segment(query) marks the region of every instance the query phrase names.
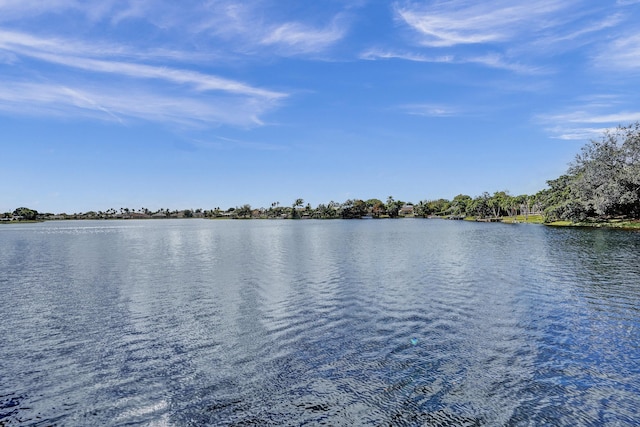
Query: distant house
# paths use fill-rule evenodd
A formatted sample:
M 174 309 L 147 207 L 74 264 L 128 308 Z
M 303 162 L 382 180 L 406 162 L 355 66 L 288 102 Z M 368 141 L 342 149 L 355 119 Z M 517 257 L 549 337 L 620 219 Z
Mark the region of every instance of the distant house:
M 133 212 L 130 214 L 130 218 L 135 219 L 146 219 L 151 217 L 148 214 L 140 212 Z
M 411 204 L 405 204 L 405 205 L 401 207 L 398 213 L 401 216 L 414 216 L 414 206 Z

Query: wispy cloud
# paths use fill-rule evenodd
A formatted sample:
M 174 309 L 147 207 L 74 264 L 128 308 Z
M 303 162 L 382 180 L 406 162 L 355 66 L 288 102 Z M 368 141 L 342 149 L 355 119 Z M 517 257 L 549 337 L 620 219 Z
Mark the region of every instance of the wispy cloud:
M 427 55 L 413 52 L 395 52 L 391 50 L 374 49 L 370 49 L 360 54 L 360 59 L 368 60 L 389 59 L 398 59 L 416 62 L 435 63 L 464 64 L 479 64 L 491 68 L 507 70 L 523 74 L 544 74 L 548 72 L 544 67 L 529 65 L 511 61 L 503 55 L 498 53 L 489 53 L 482 55 L 459 55 L 455 54 L 439 55 Z
M 188 124 L 227 124 L 247 126 L 262 124 L 259 116 L 277 106 L 277 101 L 285 98 L 287 94 L 257 87 L 235 80 L 182 68 L 151 65 L 140 62 L 122 61 L 115 58 L 126 57 L 139 61 L 154 53 L 137 55 L 127 47 L 102 43 L 92 46 L 84 42 L 59 38 L 44 38 L 18 32 L 0 31 L 0 49 L 7 62 L 17 63 L 27 58 L 39 61 L 43 64 L 62 66 L 72 71 L 77 70 L 84 74 L 73 77 L 70 73 L 49 71 L 39 82 L 28 82 L 6 75 L 4 88 L 0 96 L 5 111 L 14 113 L 39 112 L 59 115 L 64 112 L 72 112 L 108 120 L 115 119 L 122 121 L 128 117 L 169 123 Z M 91 88 L 75 88 L 80 80 L 91 78 L 97 82 L 97 74 L 108 74 L 114 77 L 101 87 L 95 82 Z M 132 86 L 132 78 L 143 82 L 137 85 L 146 89 L 132 92 L 127 89 Z M 39 67 L 42 71 L 52 67 Z
M 455 59 L 454 55 L 431 56 L 418 53 L 406 52 L 378 49 L 370 49 L 360 54 L 360 59 L 368 60 L 389 59 L 399 59 L 417 62 L 434 63 L 453 63 Z
M 612 14 L 599 17 L 587 22 L 573 31 L 569 30 L 565 32 L 553 33 L 545 38 L 546 37 L 540 37 L 543 45 L 545 41 L 549 44 L 557 44 L 581 38 L 585 36 L 618 26 L 625 19 L 622 13 L 614 13 Z
M 268 99 L 276 99 L 285 97 L 285 94 L 253 87 L 243 83 L 236 81 L 193 71 L 163 67 L 151 66 L 142 64 L 128 63 L 81 58 L 67 57 L 40 53 L 30 55 L 49 62 L 93 72 L 116 74 L 123 76 L 145 79 L 156 79 L 181 84 L 189 84 L 199 91 L 221 91 L 241 95 L 253 96 Z
M 456 107 L 440 104 L 410 104 L 408 105 L 404 105 L 399 107 L 400 110 L 408 114 L 413 115 L 429 117 L 450 117 L 463 115 L 463 111 Z
M 524 74 L 547 74 L 555 68 L 561 67 L 562 63 L 548 61 L 555 56 L 587 47 L 593 48 L 585 54 L 590 55 L 594 47 L 602 43 L 604 33 L 611 38 L 611 31 L 620 27 L 629 17 L 617 7 L 605 8 L 601 5 L 593 4 L 586 7 L 578 1 L 533 0 L 526 3 L 517 3 L 507 0 L 491 0 L 480 2 L 465 0 L 436 0 L 428 3 L 406 2 L 395 2 L 394 9 L 397 21 L 410 30 L 410 40 L 413 45 L 430 51 L 439 50 L 442 56 L 455 56 L 455 63 L 474 63 Z M 618 40 L 618 44 L 611 47 L 611 61 L 634 67 L 638 64 L 637 40 L 631 38 Z
M 524 31 L 539 30 L 549 25 L 549 20 L 545 18 L 569 6 L 571 2 L 558 2 L 554 0 L 534 0 L 526 3 L 516 4 L 508 0 L 495 0 L 480 2 L 472 2 L 464 0 L 450 0 L 446 1 L 436 1 L 426 5 L 410 3 L 403 5 L 396 5 L 395 9 L 398 17 L 421 36 L 420 43 L 425 46 L 438 47 L 445 47 L 463 44 L 496 43 L 511 40 L 518 34 Z
M 125 88 L 112 88 L 108 91 L 101 89 L 77 86 L 26 82 L 14 84 L 0 87 L 0 110 L 13 114 L 34 115 L 49 115 L 63 117 L 84 117 L 123 123 L 132 119 L 140 119 L 162 123 L 170 123 L 186 126 L 206 127 L 227 124 L 239 126 L 253 126 L 263 124 L 259 116 L 269 108 L 268 104 L 255 102 L 251 99 L 224 96 L 212 97 L 169 96 L 165 94 L 158 94 L 148 90 Z
M 243 58 L 243 64 L 274 56 L 311 55 L 327 51 L 347 34 L 348 22 L 340 10 L 326 13 L 321 17 L 296 16 L 258 1 L 210 0 L 185 4 L 160 0 L 105 0 L 97 3 L 80 0 L 0 0 L 0 64 L 8 65 L 0 73 L 3 85 L 0 101 L 6 114 L 33 112 L 58 115 L 67 112 L 109 120 L 125 121 L 132 118 L 183 124 L 208 123 L 248 126 L 262 124 L 261 115 L 274 110 L 289 94 L 234 77 L 237 58 Z M 120 29 L 126 30 L 134 24 L 152 30 L 150 39 L 142 37 L 121 39 Z M 69 21 L 79 25 L 78 38 L 64 27 Z M 125 103 L 116 100 L 115 93 L 130 101 Z
M 116 0 L 103 0 L 99 2 L 87 2 L 80 0 L 49 0 L 44 2 L 37 0 L 2 0 L 0 3 L 0 22 L 24 19 L 28 19 L 48 13 L 63 14 L 73 10 L 81 13 L 88 19 L 93 21 L 102 18 L 109 13 L 116 4 L 123 2 Z
M 346 28 L 338 24 L 337 19 L 328 26 L 320 29 L 310 27 L 300 23 L 294 22 L 290 22 L 279 25 L 268 32 L 260 42 L 262 45 L 276 45 L 285 48 L 285 54 L 290 55 L 300 53 L 310 53 L 321 52 L 338 41 L 343 38 L 346 32 Z
M 574 108 L 568 107 L 562 112 L 539 115 L 534 119 L 543 125 L 554 138 L 569 140 L 577 140 L 590 139 L 602 134 L 606 130 L 630 123 L 640 121 L 640 111 L 630 109 L 628 100 L 612 95 L 594 95 L 581 98 Z
M 623 71 L 636 70 L 640 70 L 640 32 L 630 35 L 621 36 L 606 44 L 605 46 L 595 58 L 596 64 L 600 67 L 610 69 L 615 69 Z
M 591 127 L 570 127 L 557 126 L 547 130 L 553 135 L 553 138 L 563 140 L 586 140 L 595 139 L 602 135 L 607 131 L 612 129 L 612 127 L 595 128 Z
M 238 2 L 225 0 L 211 0 L 206 5 L 206 18 L 199 20 L 192 25 L 195 32 L 201 34 L 211 34 L 220 39 L 225 40 L 226 44 L 236 51 L 253 55 L 260 55 L 267 54 L 281 56 L 291 56 L 324 53 L 345 37 L 349 28 L 349 21 L 343 12 L 326 13 L 322 15 L 328 15 L 324 20 L 316 16 L 305 16 L 297 20 L 281 19 L 266 12 L 266 5 L 255 1 Z
M 552 116 L 549 118 L 557 121 L 561 121 L 570 123 L 601 124 L 625 123 L 629 122 L 640 121 L 640 112 L 636 111 L 625 111 L 606 114 L 595 114 L 584 111 L 578 111 L 570 113 Z

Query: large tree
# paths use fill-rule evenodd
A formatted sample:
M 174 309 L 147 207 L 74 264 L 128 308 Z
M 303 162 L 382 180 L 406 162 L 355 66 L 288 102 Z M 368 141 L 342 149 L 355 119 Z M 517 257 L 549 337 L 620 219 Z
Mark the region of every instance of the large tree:
M 13 215 L 21 217 L 26 220 L 34 220 L 37 218 L 38 212 L 35 210 L 30 209 L 25 207 L 21 207 L 14 210 Z
M 635 124 L 606 132 L 600 140 L 593 140 L 583 148 L 569 169 L 569 173 L 573 178 L 571 182 L 571 191 L 588 216 L 608 217 L 613 216 L 628 216 L 636 218 L 640 217 L 640 123 Z
M 451 214 L 457 216 L 466 216 L 468 211 L 470 210 L 473 199 L 469 195 L 460 194 L 455 196 L 452 201 L 449 209 Z

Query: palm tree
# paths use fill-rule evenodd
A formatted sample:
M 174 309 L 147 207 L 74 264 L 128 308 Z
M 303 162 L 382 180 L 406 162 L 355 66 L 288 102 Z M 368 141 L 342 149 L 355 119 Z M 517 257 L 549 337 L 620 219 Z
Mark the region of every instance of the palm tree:
M 292 206 L 292 218 L 298 218 L 298 213 L 297 208 L 303 206 L 304 202 L 305 201 L 301 198 L 297 198 Z

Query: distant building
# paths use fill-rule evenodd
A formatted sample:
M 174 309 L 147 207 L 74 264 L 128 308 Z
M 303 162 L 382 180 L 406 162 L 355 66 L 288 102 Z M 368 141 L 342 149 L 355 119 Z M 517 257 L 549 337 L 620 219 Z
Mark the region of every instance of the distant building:
M 405 205 L 401 207 L 398 213 L 401 216 L 414 216 L 414 206 L 411 204 L 405 204 Z
M 130 218 L 133 219 L 146 219 L 150 218 L 150 215 L 140 212 L 134 212 L 130 213 Z

